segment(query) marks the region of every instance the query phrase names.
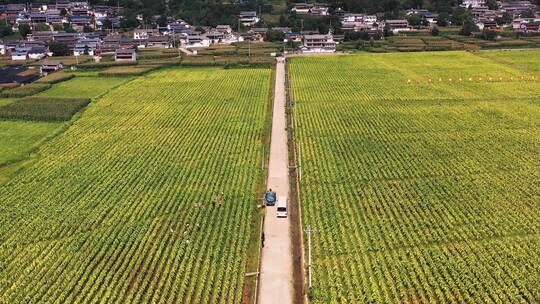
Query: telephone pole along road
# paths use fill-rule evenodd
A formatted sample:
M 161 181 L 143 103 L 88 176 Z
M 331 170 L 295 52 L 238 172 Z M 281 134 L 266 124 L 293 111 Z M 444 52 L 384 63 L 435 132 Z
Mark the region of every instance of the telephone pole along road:
M 267 207 L 264 225 L 265 242 L 262 249 L 261 260 L 260 286 L 258 297 L 259 303 L 265 304 L 267 303 L 288 304 L 293 302 L 293 263 L 291 247 L 291 230 L 289 218 L 276 218 L 276 207 Z M 267 187 L 276 192 L 278 198 L 289 197 L 289 185 L 288 154 L 285 107 L 286 103 L 285 84 L 285 58 L 277 58 L 275 90 L 273 111 L 271 141 Z

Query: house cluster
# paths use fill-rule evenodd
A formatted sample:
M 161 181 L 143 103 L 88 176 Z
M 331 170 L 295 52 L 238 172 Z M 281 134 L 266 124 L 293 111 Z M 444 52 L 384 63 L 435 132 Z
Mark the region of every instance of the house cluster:
M 496 31 L 501 29 L 501 25 L 497 23 L 497 19 L 507 15 L 512 18 L 512 23 L 511 25 L 515 31 L 529 33 L 531 32 L 540 33 L 539 29 L 540 19 L 536 11 L 537 7 L 529 1 L 498 2 L 498 8 L 494 10 L 489 9 L 484 0 L 464 0 L 462 6 L 465 7 L 470 8 L 475 22 L 480 30 L 487 29 Z M 526 16 L 532 12 L 534 16 Z M 510 27 L 510 24 L 505 25 Z
M 58 0 L 53 4 L 46 3 L 12 4 L 8 4 L 0 5 L 0 20 L 4 19 L 13 26 L 15 30 L 22 24 L 27 24 L 32 28 L 39 24 L 44 24 L 50 26 L 51 28 L 59 26 L 70 25 L 74 30 L 82 32 L 87 27 L 95 29 L 102 29 L 108 19 L 112 27 L 119 27 L 121 18 L 121 14 L 122 8 L 115 6 L 98 5 L 92 6 L 88 2 L 82 1 Z
M 128 37 L 115 33 L 105 34 L 104 32 L 82 33 L 74 33 L 50 31 L 38 32 L 34 32 L 28 35 L 27 39 L 12 42 L 0 43 L 0 54 L 5 54 L 10 55 L 12 60 L 16 61 L 31 60 L 37 60 L 52 55 L 49 45 L 53 42 L 62 43 L 68 48 L 70 54 L 75 56 L 88 55 L 98 57 L 104 54 L 117 54 L 119 51 L 124 53 L 130 52 L 132 61 L 136 60 L 135 49 L 150 47 L 155 48 L 168 48 L 172 46 L 172 40 L 170 36 L 156 30 L 136 29 L 133 33 L 133 37 Z M 124 56 L 116 56 L 119 60 L 125 60 Z
M 244 41 L 244 37 L 240 34 L 233 32 L 232 28 L 228 25 L 219 25 L 214 28 L 210 27 L 204 27 L 202 31 L 197 31 L 191 28 L 180 33 L 179 39 L 182 46 L 186 48 L 194 48 L 209 47 L 210 45 L 223 44 L 231 44 L 231 43 Z
M 328 5 L 323 3 L 295 3 L 293 7 L 292 6 L 291 11 L 296 13 L 299 14 L 307 14 L 317 16 L 325 16 L 330 15 Z

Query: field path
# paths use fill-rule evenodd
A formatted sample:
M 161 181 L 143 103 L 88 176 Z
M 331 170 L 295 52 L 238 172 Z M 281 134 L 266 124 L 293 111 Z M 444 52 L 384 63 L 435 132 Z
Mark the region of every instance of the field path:
M 275 218 L 276 207 L 268 207 L 264 225 L 265 242 L 262 249 L 259 297 L 259 303 L 275 303 L 282 304 L 293 303 L 293 274 L 291 244 L 290 218 Z M 288 168 L 288 154 L 285 109 L 285 64 L 283 58 L 278 58 L 276 69 L 276 79 L 273 114 L 269 168 L 267 185 L 275 191 L 278 197 L 288 196 L 289 191 Z

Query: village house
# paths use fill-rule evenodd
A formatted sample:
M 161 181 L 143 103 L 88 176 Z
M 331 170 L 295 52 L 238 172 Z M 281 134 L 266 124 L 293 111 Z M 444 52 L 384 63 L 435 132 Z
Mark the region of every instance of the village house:
M 218 31 L 224 34 L 231 34 L 232 32 L 232 27 L 231 29 L 230 25 L 217 25 L 216 27 L 216 31 Z
M 484 7 L 485 5 L 485 0 L 463 0 L 462 4 L 459 6 L 466 8 L 472 7 L 470 8 Z
M 319 34 L 311 35 L 304 35 L 303 40 L 302 53 L 331 53 L 335 52 L 336 47 L 336 43 L 331 33 L 324 35 Z
M 480 22 L 476 23 L 476 24 L 480 30 L 499 30 L 499 26 L 497 24 L 494 20 L 481 20 Z
M 169 36 L 152 36 L 147 39 L 147 47 L 152 48 L 169 48 L 170 46 L 170 40 Z
M 43 76 L 47 75 L 53 72 L 63 69 L 63 65 L 62 62 L 58 61 L 49 60 L 45 60 L 40 67 L 40 74 Z
M 242 11 L 244 12 L 240 12 L 238 16 L 239 20 L 240 23 L 245 26 L 250 26 L 254 25 L 260 21 L 260 19 L 255 11 Z
M 11 60 L 14 61 L 24 61 L 28 59 L 28 52 L 29 52 L 31 48 L 25 47 L 20 47 L 22 48 L 17 48 L 13 51 L 11 53 Z
M 149 37 L 160 36 L 160 34 L 159 30 L 155 29 L 135 29 L 133 33 L 133 39 L 138 40 L 145 40 L 149 38 Z
M 329 14 L 329 9 L 327 5 L 325 4 L 314 4 L 309 11 L 309 14 L 316 16 L 328 16 Z
M 291 10 L 292 11 L 298 14 L 309 14 L 309 12 L 312 6 L 312 4 L 302 3 L 295 3 L 295 4 Z
M 48 47 L 38 46 L 34 47 L 31 47 L 29 51 L 28 52 L 28 58 L 34 60 L 39 60 L 46 57 L 48 52 Z
M 122 49 L 117 49 L 115 52 L 115 61 L 120 62 L 135 62 L 137 59 L 137 57 L 135 49 L 128 49 L 120 48 Z
M 403 19 L 399 20 L 387 20 L 386 19 L 385 24 L 389 25 L 390 29 L 393 33 L 397 33 L 405 31 L 409 31 L 411 29 L 407 20 Z
M 187 48 L 188 48 L 209 47 L 211 43 L 211 40 L 207 37 L 203 35 L 199 35 L 195 34 L 196 35 L 186 35 L 181 41 L 183 46 Z

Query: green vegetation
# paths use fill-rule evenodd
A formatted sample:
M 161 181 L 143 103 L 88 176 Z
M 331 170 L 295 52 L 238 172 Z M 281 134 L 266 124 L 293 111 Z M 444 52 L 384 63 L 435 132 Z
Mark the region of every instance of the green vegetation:
M 58 72 L 52 73 L 44 77 L 43 77 L 36 81 L 36 83 L 46 83 L 53 84 L 61 82 L 72 79 L 75 76 L 71 73 L 69 73 L 62 71 Z
M 34 97 L 26 97 L 0 107 L 0 118 L 7 119 L 20 119 L 27 120 L 50 121 L 61 121 L 70 120 L 72 116 L 88 104 L 91 100 L 87 99 L 67 98 Z
M 111 67 L 106 69 L 99 73 L 100 76 L 137 76 L 145 74 L 158 68 L 158 66 L 146 66 L 136 65 L 134 66 L 127 66 Z
M 21 86 L 11 89 L 4 90 L 0 92 L 0 97 L 8 97 L 15 98 L 28 96 L 33 95 L 46 90 L 51 87 L 51 85 L 46 83 L 34 83 L 30 84 Z
M 75 77 L 73 79 L 56 84 L 51 88 L 39 94 L 39 96 L 52 97 L 84 98 L 94 98 L 99 96 L 129 80 L 129 78 L 121 77 L 109 77 L 105 78 L 91 77 Z
M 59 128 L 62 125 L 58 123 L 38 122 L 12 121 L 0 121 L 0 167 L 2 167 L 6 164 L 20 159 L 27 155 L 29 151 L 33 148 L 42 140 Z
M 318 229 L 313 238 L 313 289 L 310 294 L 313 303 L 343 302 L 350 303 L 536 303 L 540 300 L 540 182 L 540 147 L 538 139 L 540 132 L 540 109 L 537 96 L 540 86 L 536 68 L 528 69 L 521 53 L 483 53 L 479 56 L 464 52 L 376 54 L 330 57 L 293 58 L 290 64 L 301 162 L 301 190 L 303 225 Z M 530 61 L 539 56 L 536 51 Z
M 50 302 L 187 303 L 239 303 L 242 297 L 249 244 L 256 210 L 255 193 L 261 165 L 261 138 L 264 124 L 271 69 L 257 69 L 177 68 L 158 71 L 138 78 L 113 90 L 94 103 L 63 133 L 41 146 L 38 159 L 0 188 L 0 240 L 0 302 L 12 303 L 23 302 L 46 303 Z M 70 92 L 76 92 L 75 85 L 91 85 L 75 79 L 57 84 Z M 211 203 L 217 194 L 223 192 L 225 197 L 223 205 Z M 115 78 L 103 78 L 107 82 Z

